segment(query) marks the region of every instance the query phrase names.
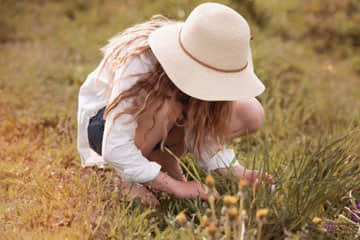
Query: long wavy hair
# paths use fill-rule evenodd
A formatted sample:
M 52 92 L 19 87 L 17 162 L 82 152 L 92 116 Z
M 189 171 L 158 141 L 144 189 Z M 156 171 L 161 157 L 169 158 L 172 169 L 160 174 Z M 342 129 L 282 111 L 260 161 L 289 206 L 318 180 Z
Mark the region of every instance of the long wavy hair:
M 104 119 L 108 116 L 109 112 L 119 104 L 122 100 L 133 98 L 132 105 L 116 115 L 115 119 L 124 113 L 134 115 L 133 121 L 137 121 L 142 113 L 151 105 L 157 103 L 161 103 L 156 109 L 153 114 L 152 121 L 152 126 L 145 135 L 154 127 L 156 114 L 167 101 L 179 101 L 184 105 L 186 110 L 181 116 L 181 122 L 176 121 L 176 126 L 186 126 L 187 130 L 185 133 L 185 149 L 188 151 L 200 153 L 205 145 L 209 143 L 209 139 L 211 139 L 211 144 L 218 144 L 219 147 L 226 143 L 229 138 L 229 124 L 232 113 L 232 101 L 205 101 L 194 98 L 180 91 L 171 81 L 159 63 L 157 63 L 153 72 L 141 73 L 141 78 L 132 86 L 128 89 L 122 92 L 105 108 Z M 112 74 L 123 64 L 132 57 L 138 56 L 146 52 L 151 50 L 147 41 L 148 37 L 152 31 L 166 24 L 177 23 L 161 15 L 154 15 L 150 20 L 133 26 L 126 29 L 110 39 L 108 43 L 101 49 L 104 55 L 104 64 L 111 64 Z M 161 150 L 164 151 L 164 144 L 168 135 L 167 128 L 168 122 L 164 122 L 163 135 L 161 142 Z M 144 90 L 144 95 L 138 94 Z M 186 139 L 192 139 L 191 144 Z M 173 113 L 169 112 L 168 117 Z

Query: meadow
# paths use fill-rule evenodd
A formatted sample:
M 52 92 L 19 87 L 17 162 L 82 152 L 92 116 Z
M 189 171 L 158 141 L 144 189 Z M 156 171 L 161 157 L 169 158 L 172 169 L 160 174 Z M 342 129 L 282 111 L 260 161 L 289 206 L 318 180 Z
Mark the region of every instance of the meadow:
M 236 151 L 236 156 L 244 166 L 269 172 L 274 178 L 276 187 L 273 191 L 265 184 L 256 192 L 248 186 L 241 185 L 232 177 L 222 178 L 215 176 L 215 187 L 222 196 L 241 194 L 241 200 L 228 204 L 223 198 L 211 206 L 199 200 L 178 200 L 168 194 L 159 194 L 161 210 L 142 206 L 137 200 L 131 202 L 120 196 L 114 181 L 116 174 L 110 167 L 100 168 L 93 167 L 81 168 L 79 155 L 76 148 L 76 127 L 77 97 L 80 85 L 101 60 L 100 49 L 110 37 L 131 25 L 147 20 L 154 14 L 160 14 L 183 21 L 193 8 L 203 1 L 177 0 L 76 0 L 72 1 L 48 0 L 0 0 L 0 219 L 0 239 L 231 239 L 235 236 L 241 236 L 245 239 L 355 239 L 360 237 L 360 10 L 360 1 L 356 0 L 292 0 L 224 0 L 218 1 L 234 8 L 248 20 L 254 37 L 252 43 L 255 71 L 268 89 L 258 98 L 265 108 L 265 123 L 256 134 L 234 139 L 231 145 Z M 203 182 L 208 174 L 198 167 L 193 155 L 187 154 L 181 158 L 187 177 Z M 237 206 L 241 202 L 241 206 L 232 212 L 224 204 Z M 242 234 L 231 232 L 238 227 L 245 230 Z M 259 209 L 266 210 L 264 216 L 259 219 Z M 210 226 L 206 223 L 203 216 L 209 216 Z

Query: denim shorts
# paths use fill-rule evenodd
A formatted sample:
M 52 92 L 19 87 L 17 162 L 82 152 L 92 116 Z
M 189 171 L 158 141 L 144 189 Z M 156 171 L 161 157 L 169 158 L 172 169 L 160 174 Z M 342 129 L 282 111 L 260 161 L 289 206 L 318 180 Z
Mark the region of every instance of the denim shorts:
M 102 143 L 105 124 L 105 120 L 103 120 L 103 116 L 105 109 L 105 107 L 104 107 L 98 111 L 97 114 L 90 119 L 89 124 L 87 129 L 88 133 L 88 139 L 90 147 L 97 153 L 102 156 Z M 159 149 L 160 149 L 161 140 L 154 148 L 154 150 Z

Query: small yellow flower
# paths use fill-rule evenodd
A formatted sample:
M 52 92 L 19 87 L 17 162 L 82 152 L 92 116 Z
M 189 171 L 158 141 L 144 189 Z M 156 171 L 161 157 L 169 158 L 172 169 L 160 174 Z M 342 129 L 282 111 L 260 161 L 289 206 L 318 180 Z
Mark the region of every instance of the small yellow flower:
M 256 217 L 258 221 L 262 221 L 268 214 L 269 213 L 269 209 L 267 208 L 260 208 L 262 209 L 258 209 L 256 213 Z
M 235 220 L 238 216 L 238 209 L 235 207 L 231 207 L 228 212 L 228 213 L 230 220 Z
M 314 217 L 312 220 L 312 221 L 314 224 L 318 224 L 321 223 L 322 219 L 321 221 L 321 218 L 317 217 Z
M 240 187 L 243 188 L 247 186 L 248 186 L 249 182 L 245 179 L 240 179 L 239 182 Z
M 208 175 L 205 180 L 205 184 L 209 187 L 211 188 L 215 187 L 215 179 L 210 175 Z
M 203 216 L 201 222 L 201 227 L 205 227 L 209 226 L 209 220 L 207 216 Z
M 223 199 L 224 204 L 229 207 L 230 206 L 235 205 L 237 203 L 238 199 L 236 196 L 226 195 L 225 195 Z
M 332 72 L 334 68 L 332 64 L 328 64 L 327 66 L 327 70 L 330 72 Z
M 180 224 L 181 225 L 183 225 L 186 221 L 187 219 L 185 214 L 183 213 L 185 212 L 183 212 L 179 213 L 176 217 L 176 222 Z
M 210 224 L 208 228 L 208 231 L 210 235 L 214 236 L 215 235 L 217 231 L 217 227 L 215 223 L 214 222 L 210 223 Z

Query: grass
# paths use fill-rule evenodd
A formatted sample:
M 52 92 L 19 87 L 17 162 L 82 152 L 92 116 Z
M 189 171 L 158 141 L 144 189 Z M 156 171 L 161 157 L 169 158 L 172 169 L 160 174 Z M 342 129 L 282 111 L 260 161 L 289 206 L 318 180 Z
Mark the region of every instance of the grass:
M 76 147 L 76 122 L 77 96 L 80 85 L 102 59 L 99 50 L 111 36 L 128 26 L 145 20 L 154 14 L 160 13 L 183 20 L 195 5 L 203 1 L 178 0 L 128 1 L 103 0 L 91 1 L 82 0 L 68 1 L 1 1 L 0 11 L 0 160 L 0 233 L 7 239 L 142 239 L 146 238 L 165 239 L 197 239 L 208 234 L 199 225 L 201 215 L 205 214 L 209 206 L 198 200 L 177 200 L 165 194 L 160 194 L 162 208 L 158 211 L 141 206 L 137 201 L 129 202 L 119 196 L 114 185 L 115 172 L 109 167 L 102 169 L 80 167 L 80 160 Z M 255 237 L 257 229 L 256 212 L 258 208 L 269 208 L 269 214 L 262 230 L 261 239 L 355 239 L 356 224 L 343 224 L 344 217 L 352 219 L 345 207 L 350 205 L 349 198 L 344 198 L 351 190 L 356 196 L 360 175 L 359 163 L 360 143 L 360 60 L 359 1 L 343 1 L 329 0 L 325 5 L 321 0 L 304 1 L 239 1 L 219 1 L 229 5 L 244 15 L 249 22 L 255 38 L 252 42 L 255 70 L 268 89 L 259 98 L 265 108 L 266 120 L 261 130 L 254 135 L 236 139 L 231 143 L 239 160 L 247 167 L 266 170 L 274 176 L 277 187 L 272 194 L 268 185 L 255 192 L 245 189 L 244 207 L 248 215 L 246 223 L 248 240 Z M 239 190 L 236 179 L 215 177 L 217 190 L 222 194 L 236 194 Z M 192 155 L 188 154 L 182 160 L 189 170 L 188 177 L 194 176 L 202 181 L 207 174 L 197 167 Z M 315 216 L 339 226 L 336 230 L 329 230 L 312 222 Z M 185 210 L 188 221 L 187 228 L 181 227 L 174 223 L 176 215 Z M 215 205 L 217 217 L 221 216 L 222 201 Z

